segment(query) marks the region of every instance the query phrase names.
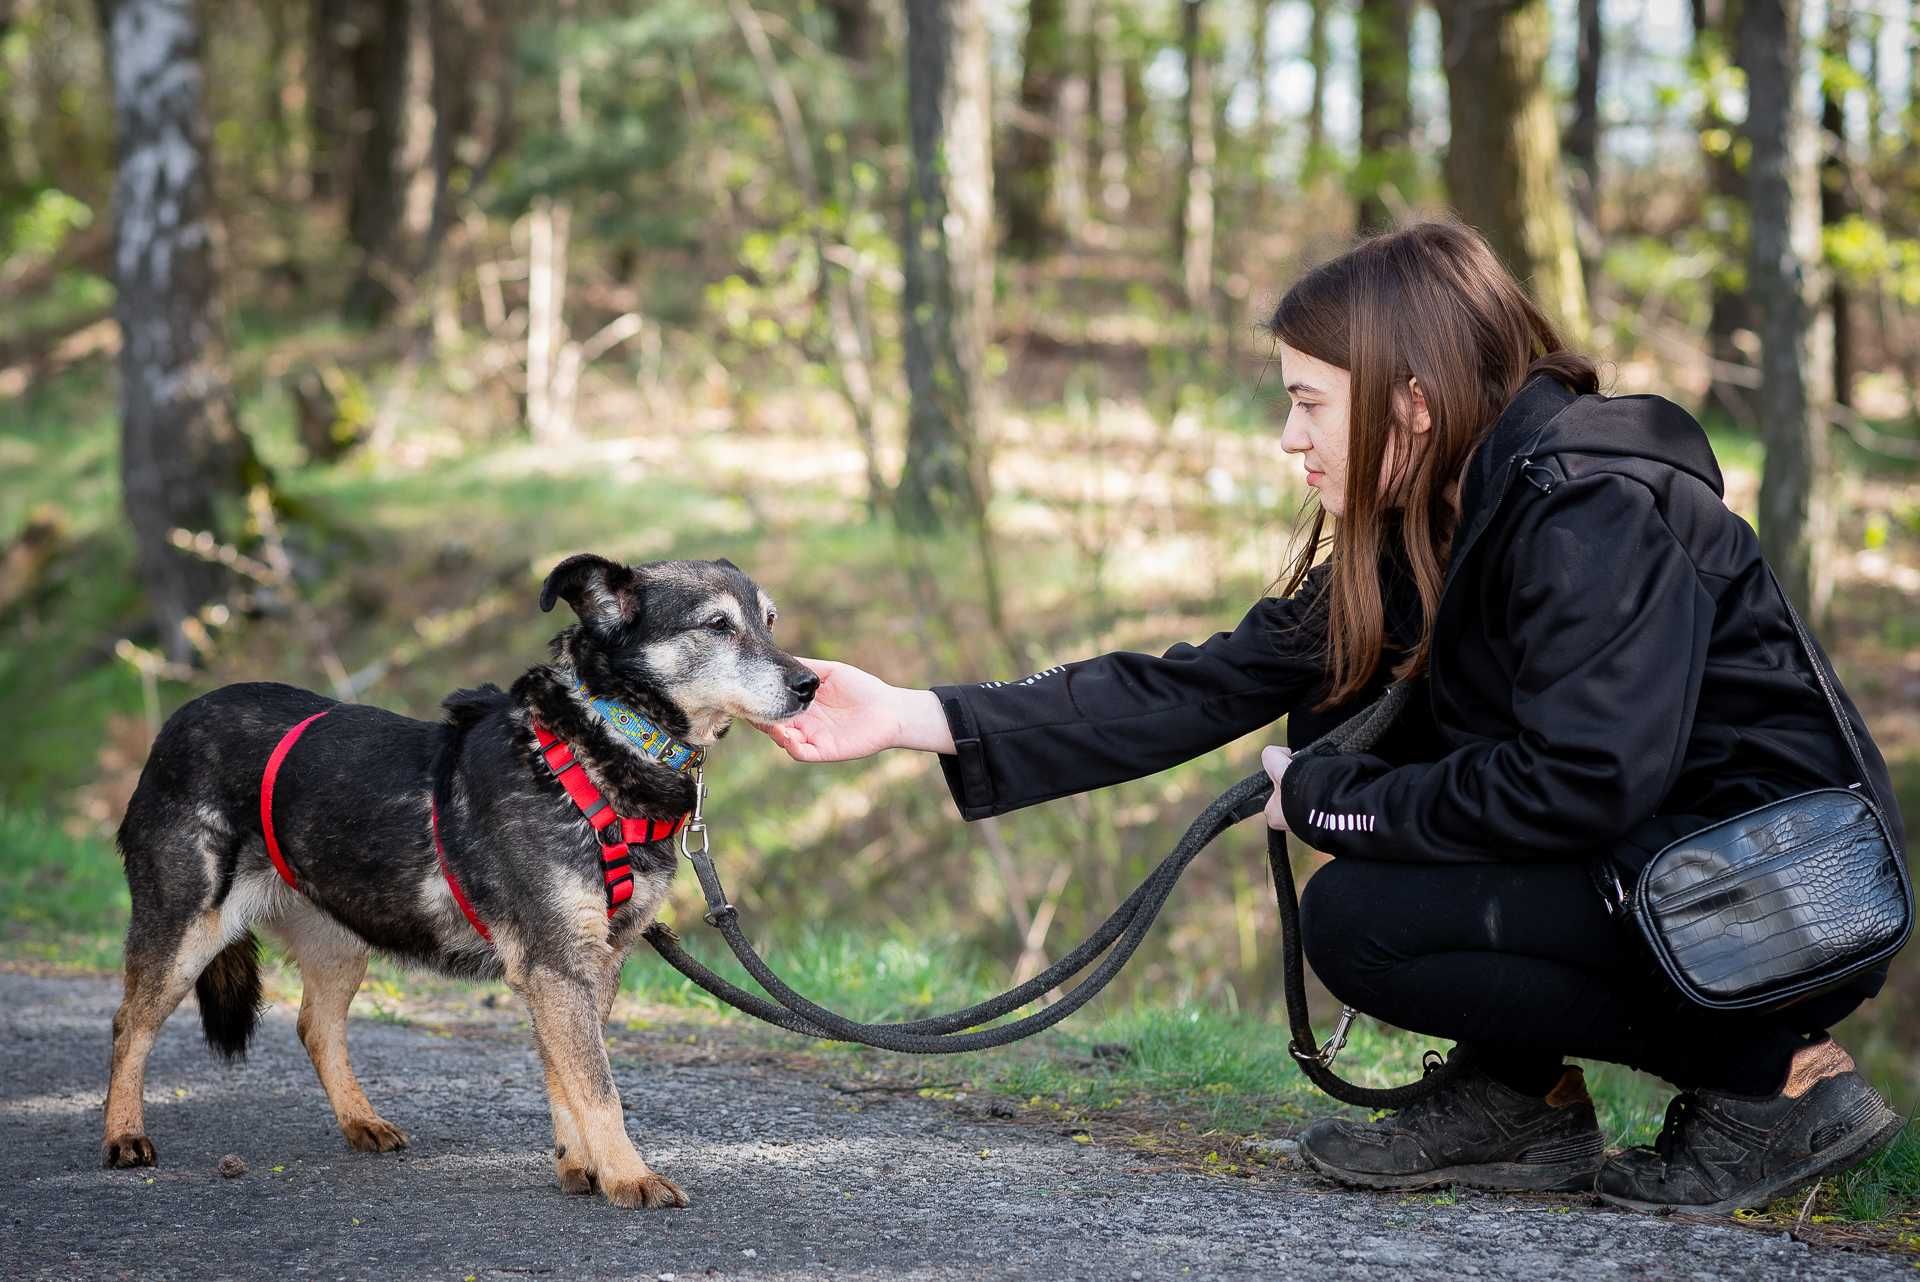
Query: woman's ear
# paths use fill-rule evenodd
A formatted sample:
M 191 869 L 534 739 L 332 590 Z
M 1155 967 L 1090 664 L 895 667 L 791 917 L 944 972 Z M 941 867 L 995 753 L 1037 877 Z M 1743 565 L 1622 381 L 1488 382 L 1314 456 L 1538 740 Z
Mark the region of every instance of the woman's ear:
M 1408 381 L 1409 397 L 1407 426 L 1416 434 L 1423 434 L 1431 430 L 1432 425 L 1429 409 L 1422 385 L 1417 377 L 1411 377 Z

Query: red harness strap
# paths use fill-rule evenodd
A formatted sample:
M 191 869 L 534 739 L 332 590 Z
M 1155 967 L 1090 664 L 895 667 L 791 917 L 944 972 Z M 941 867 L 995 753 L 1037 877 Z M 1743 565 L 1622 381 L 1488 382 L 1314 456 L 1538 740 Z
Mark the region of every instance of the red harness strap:
M 273 797 L 277 774 L 294 744 L 312 723 L 325 716 L 332 709 L 325 709 L 302 720 L 285 733 L 271 753 L 263 773 L 261 788 L 260 813 L 266 849 L 277 872 L 290 887 L 299 890 L 298 883 L 277 839 L 273 821 Z
M 670 821 L 619 816 L 592 782 L 567 745 L 538 722 L 533 723 L 541 757 L 600 838 L 602 845 L 603 875 L 609 918 L 632 896 L 633 884 L 629 855 L 630 844 L 664 840 L 679 831 L 691 817 L 690 812 Z M 266 848 L 275 870 L 290 887 L 300 887 L 276 837 L 272 808 L 276 777 L 291 749 L 308 727 L 332 710 L 328 708 L 299 722 L 284 734 L 271 753 L 263 773 L 261 785 L 261 819 Z M 440 826 L 436 797 L 429 807 L 436 860 L 457 906 L 479 936 L 491 944 L 491 934 L 465 894 L 448 861 Z
M 536 720 L 533 725 L 541 757 L 602 841 L 603 874 L 610 916 L 632 896 L 633 886 L 629 856 L 629 845 L 663 840 L 675 834 L 690 819 L 690 812 L 670 821 L 618 816 L 574 756 L 569 745 Z

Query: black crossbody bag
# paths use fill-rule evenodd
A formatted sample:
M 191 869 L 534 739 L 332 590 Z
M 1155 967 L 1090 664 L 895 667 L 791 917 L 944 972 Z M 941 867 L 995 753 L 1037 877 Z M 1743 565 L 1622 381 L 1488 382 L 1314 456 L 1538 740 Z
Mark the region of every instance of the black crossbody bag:
M 1913 928 L 1914 896 L 1904 855 L 1893 839 L 1854 734 L 1801 620 L 1768 568 L 1860 777 L 1849 787 L 1822 787 L 1761 806 L 1674 841 L 1657 851 L 1628 890 L 1612 870 L 1609 908 L 1632 921 L 1659 967 L 1689 1003 L 1714 1011 L 1776 1009 L 1836 987 L 1899 951 Z

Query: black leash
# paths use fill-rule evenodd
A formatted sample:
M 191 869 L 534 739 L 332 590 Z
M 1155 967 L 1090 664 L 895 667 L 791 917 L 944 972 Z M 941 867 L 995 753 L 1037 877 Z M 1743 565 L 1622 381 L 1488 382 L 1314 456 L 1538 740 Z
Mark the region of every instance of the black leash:
M 1065 957 L 1016 988 L 963 1010 L 909 1022 L 872 1024 L 851 1021 L 797 993 L 769 968 L 747 939 L 707 849 L 698 810 L 681 843 L 698 876 L 707 905 L 705 920 L 719 930 L 737 959 L 774 1000 L 742 990 L 703 966 L 683 949 L 674 930 L 656 921 L 644 936 L 669 964 L 709 994 L 756 1018 L 809 1037 L 865 1044 L 901 1053 L 942 1054 L 987 1049 L 1029 1037 L 1065 1019 L 1105 987 L 1133 955 L 1189 863 L 1224 830 L 1263 809 L 1273 789 L 1265 771 L 1244 778 L 1210 803 L 1188 828 L 1172 852 L 1096 931 Z M 1283 832 L 1269 830 L 1268 853 L 1282 925 L 1284 993 L 1292 1035 L 1290 1051 L 1308 1079 L 1332 1097 L 1368 1108 L 1400 1108 L 1434 1092 L 1465 1065 L 1459 1052 L 1445 1060 L 1428 1051 L 1426 1076 L 1414 1083 L 1384 1090 L 1349 1084 L 1330 1070 L 1355 1012 L 1345 1007 L 1334 1035 L 1324 1046 L 1317 1043 L 1309 1021 L 1299 934 L 1299 907 Z M 1397 682 L 1376 702 L 1296 755 L 1360 751 L 1370 748 L 1392 723 L 1410 692 Z M 1048 1008 L 1001 1026 L 978 1027 L 1024 1006 L 1076 976 L 1111 945 L 1099 964 Z M 697 850 L 684 838 L 689 834 L 702 838 Z

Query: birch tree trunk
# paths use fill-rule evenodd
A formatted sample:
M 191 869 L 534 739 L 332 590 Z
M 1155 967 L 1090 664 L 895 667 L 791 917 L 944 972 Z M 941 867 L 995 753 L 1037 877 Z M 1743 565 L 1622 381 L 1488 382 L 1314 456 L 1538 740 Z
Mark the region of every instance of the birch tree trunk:
M 1760 325 L 1762 382 L 1758 398 L 1765 453 L 1759 498 L 1759 531 L 1763 552 L 1809 620 L 1823 619 L 1831 597 L 1831 579 L 1824 554 L 1830 542 L 1828 395 L 1830 338 L 1819 313 L 1824 284 L 1819 241 L 1819 204 L 1811 122 L 1795 107 L 1803 50 L 1800 0 L 1743 0 L 1737 52 L 1749 84 L 1747 134 L 1751 149 L 1748 172 L 1751 235 L 1748 268 L 1749 293 Z
M 1557 325 L 1568 344 L 1583 345 L 1588 333 L 1587 301 L 1560 158 L 1559 129 L 1545 71 L 1550 32 L 1547 0 L 1441 0 L 1442 39 L 1449 86 L 1451 136 L 1446 165 L 1450 196 L 1464 218 L 1479 229 Z
M 1119 47 L 1120 37 L 1119 21 L 1113 7 L 1117 0 L 1102 0 L 1095 19 L 1095 38 L 1098 59 L 1097 82 L 1099 137 L 1099 176 L 1102 210 L 1105 217 L 1116 222 L 1124 218 L 1130 206 L 1129 168 L 1127 146 L 1126 69 Z
M 908 123 L 912 161 L 903 234 L 905 361 L 910 393 L 907 453 L 896 501 L 897 517 L 906 529 L 935 530 L 957 517 L 977 520 L 984 514 L 984 469 L 979 466 L 984 390 L 982 372 L 991 316 L 993 255 L 988 36 L 979 0 L 907 0 Z
M 1088 136 L 1088 113 L 1090 101 L 1089 61 L 1093 0 L 1065 0 L 1063 19 L 1063 60 L 1055 120 L 1055 203 L 1063 233 L 1071 243 L 1083 238 L 1088 216 L 1087 180 Z
M 117 318 L 120 328 L 121 472 L 124 507 L 134 529 L 139 574 L 167 657 L 180 662 L 192 658 L 191 619 L 223 586 L 222 571 L 174 546 L 175 530 L 220 532 L 232 525 L 254 460 L 232 412 L 220 314 L 201 32 L 192 0 L 98 0 L 117 135 L 114 266 Z

